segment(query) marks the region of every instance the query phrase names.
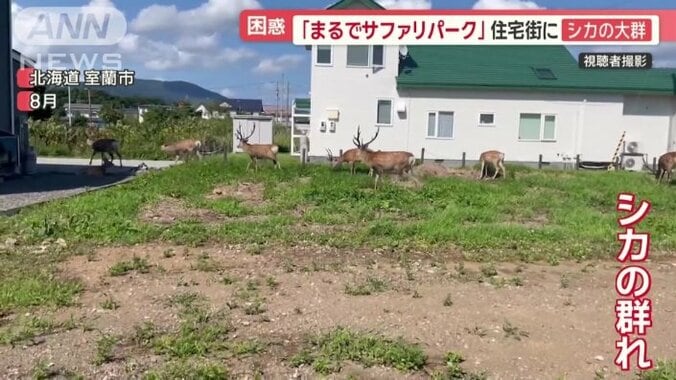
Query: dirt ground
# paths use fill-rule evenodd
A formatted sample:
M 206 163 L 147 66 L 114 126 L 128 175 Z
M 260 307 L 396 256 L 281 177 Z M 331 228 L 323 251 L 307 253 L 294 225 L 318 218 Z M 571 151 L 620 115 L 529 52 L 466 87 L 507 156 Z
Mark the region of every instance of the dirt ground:
M 227 365 L 237 378 L 251 378 L 255 368 L 267 379 L 318 378 L 308 367 L 292 368 L 287 360 L 301 348 L 307 335 L 326 331 L 338 326 L 379 333 L 391 338 L 402 337 L 412 343 L 419 343 L 429 356 L 427 373 L 442 365 L 444 353 L 452 350 L 467 358 L 462 367 L 471 371 L 486 371 L 489 379 L 594 379 L 597 370 L 609 379 L 628 378 L 630 374 L 619 374 L 613 363 L 615 353 L 614 280 L 619 266 L 614 262 L 564 263 L 554 266 L 527 264 L 494 264 L 497 274 L 484 264 L 460 263 L 455 254 L 434 258 L 413 252 L 406 261 L 378 251 L 346 251 L 313 246 L 279 250 L 232 246 L 216 246 L 193 248 L 156 245 L 141 245 L 133 247 L 105 248 L 84 256 L 76 256 L 62 265 L 62 273 L 82 279 L 85 289 L 77 306 L 44 313 L 57 320 L 73 319 L 86 326 L 47 335 L 15 347 L 0 346 L 0 378 L 23 378 L 31 374 L 37 359 L 96 379 L 130 378 L 162 365 L 163 357 L 125 345 L 116 349 L 117 360 L 98 366 L 91 364 L 96 352 L 96 342 L 103 332 L 124 337 L 133 337 L 136 327 L 149 320 L 163 330 L 177 327 L 180 311 L 167 302 L 178 294 L 196 293 L 205 297 L 212 310 L 226 310 L 231 328 L 229 340 L 256 339 L 266 345 L 265 352 L 247 357 L 227 359 Z M 676 308 L 676 262 L 652 262 L 647 265 L 654 279 L 650 295 L 654 305 L 654 327 L 648 331 L 649 356 L 654 359 L 676 357 L 676 331 L 671 326 Z M 330 378 L 430 378 L 425 372 L 407 374 L 388 368 L 364 368 L 348 365 Z M 259 313 L 246 313 L 248 305 L 235 296 L 247 283 L 256 282 L 264 305 Z M 147 259 L 150 270 L 112 277 L 109 268 L 134 256 Z M 369 278 L 381 280 L 385 287 L 368 295 L 351 295 L 345 289 Z M 111 311 L 100 306 L 108 298 L 114 299 L 119 307 Z M 19 316 L 5 316 L 0 325 Z

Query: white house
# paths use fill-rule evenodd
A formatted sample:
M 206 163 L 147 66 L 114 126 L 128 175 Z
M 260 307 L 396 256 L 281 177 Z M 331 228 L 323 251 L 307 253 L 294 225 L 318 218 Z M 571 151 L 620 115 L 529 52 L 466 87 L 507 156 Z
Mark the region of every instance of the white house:
M 309 49 L 312 55 L 310 117 L 310 158 L 323 157 L 327 148 L 335 152 L 353 148 L 352 139 L 359 125 L 366 140 L 380 127 L 380 135 L 372 145 L 373 149 L 410 151 L 419 158 L 424 147 L 425 159 L 459 162 L 465 153 L 468 162 L 475 162 L 482 151 L 496 149 L 505 152 L 507 162 L 537 163 L 541 154 L 545 162 L 561 162 L 561 155 L 579 156 L 582 161 L 610 162 L 622 134 L 626 131 L 625 142 L 637 142 L 636 152 L 648 155 L 648 162 L 667 151 L 676 151 L 676 69 L 618 70 L 586 70 L 579 67 L 574 57 L 562 46 L 314 46 Z M 341 0 L 329 9 L 381 8 L 371 0 Z

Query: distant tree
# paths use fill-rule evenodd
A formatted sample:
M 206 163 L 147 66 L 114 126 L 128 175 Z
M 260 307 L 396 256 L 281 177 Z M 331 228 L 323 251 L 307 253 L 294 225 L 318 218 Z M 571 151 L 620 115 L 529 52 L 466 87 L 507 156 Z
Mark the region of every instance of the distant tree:
M 99 115 L 103 121 L 104 121 L 108 124 L 114 124 L 118 121 L 123 119 L 124 115 L 119 106 L 116 106 L 115 102 L 107 102 L 102 105 L 101 112 L 100 110 Z
M 88 122 L 87 118 L 83 116 L 78 114 L 72 118 L 72 126 L 75 127 L 86 127 L 88 123 Z

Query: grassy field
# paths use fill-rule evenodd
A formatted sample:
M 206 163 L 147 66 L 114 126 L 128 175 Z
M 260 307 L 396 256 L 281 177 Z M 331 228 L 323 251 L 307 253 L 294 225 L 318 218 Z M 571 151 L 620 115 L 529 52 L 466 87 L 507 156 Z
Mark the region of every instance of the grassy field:
M 336 276 L 331 285 L 348 300 L 408 293 L 406 300 L 440 296 L 435 308 L 451 311 L 463 298 L 447 290 L 425 292 L 422 280 L 443 266 L 444 281 L 493 284 L 496 288 L 529 286 L 530 277 L 522 272 L 527 265 L 557 266 L 563 262 L 577 262 L 585 274 L 590 263 L 611 261 L 618 248 L 615 203 L 618 192 L 631 192 L 651 202 L 654 208 L 639 229 L 651 232 L 651 257 L 670 260 L 676 250 L 676 205 L 673 186 L 657 186 L 652 177 L 636 173 L 552 171 L 509 166 L 507 179 L 479 182 L 468 173 L 444 178 L 425 178 L 419 187 L 408 181 L 385 180 L 377 191 L 364 169 L 353 177 L 347 168 L 336 172 L 323 165 L 300 166 L 294 158 L 283 156 L 280 170 L 273 169 L 269 163 L 261 163 L 259 172 L 244 171 L 248 158 L 231 154 L 227 162 L 215 157 L 149 173 L 121 186 L 30 208 L 17 215 L 0 219 L 4 247 L 0 252 L 0 339 L 10 357 L 18 347 L 46 336 L 69 336 L 76 330 L 95 336 L 88 338 L 92 359 L 86 363 L 51 367 L 42 361 L 26 364 L 38 379 L 56 371 L 102 375 L 104 366 L 123 361 L 125 373 L 150 379 L 173 378 L 227 378 L 233 367 L 245 363 L 248 368 L 261 368 L 261 359 L 283 357 L 288 368 L 311 368 L 314 374 L 344 373 L 348 362 L 365 368 L 378 367 L 391 368 L 393 372 L 377 373 L 384 378 L 408 373 L 440 379 L 481 379 L 489 376 L 476 369 L 462 369 L 463 355 L 448 349 L 434 356 L 409 339 L 397 339 L 352 326 L 327 328 L 311 337 L 296 337 L 294 351 L 282 353 L 256 330 L 233 339 L 234 314 L 257 326 L 265 316 L 287 307 L 283 315 L 306 315 L 290 296 L 278 301 L 280 291 L 294 293 L 287 283 L 307 284 L 308 278 L 292 276 Z M 116 332 L 103 332 L 82 304 L 111 313 L 129 313 L 129 319 L 145 308 L 158 308 L 158 319 L 146 324 L 140 316 Z M 125 293 L 124 289 L 152 288 L 157 281 L 168 281 L 152 296 L 163 298 L 161 305 Z M 237 250 L 250 272 L 233 273 L 221 250 Z M 644 379 L 672 379 L 676 369 L 672 361 L 650 375 Z M 354 252 L 355 277 L 344 275 L 351 270 L 339 252 Z M 280 261 L 273 269 L 256 269 L 259 256 Z M 570 274 L 557 274 L 553 281 L 559 290 L 569 288 Z M 401 269 L 400 279 L 378 266 L 379 259 Z M 229 313 L 213 309 L 225 295 L 218 292 L 227 292 Z M 195 280 L 197 290 L 177 291 L 176 282 L 189 284 Z M 504 336 L 527 337 L 505 323 Z M 143 357 L 137 369 L 128 369 L 134 357 Z M 175 319 L 163 320 L 165 307 Z M 515 271 L 503 271 L 500 266 L 509 264 Z M 318 254 L 324 250 L 335 252 L 334 256 Z M 216 281 L 205 286 L 204 276 Z M 432 269 L 413 268 L 421 263 Z M 136 248 L 147 254 L 132 254 Z M 311 251 L 306 258 L 297 253 Z

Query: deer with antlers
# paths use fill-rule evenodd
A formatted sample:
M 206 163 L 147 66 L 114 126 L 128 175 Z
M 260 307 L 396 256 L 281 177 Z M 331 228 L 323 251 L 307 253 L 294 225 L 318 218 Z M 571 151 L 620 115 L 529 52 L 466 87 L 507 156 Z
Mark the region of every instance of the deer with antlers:
M 488 179 L 488 165 L 492 166 L 494 170 L 494 174 L 492 180 L 496 178 L 501 170 L 504 179 L 506 177 L 506 173 L 504 163 L 505 154 L 499 151 L 495 150 L 484 151 L 480 156 L 481 171 L 479 179 Z
M 668 152 L 660 156 L 658 160 L 658 165 L 656 173 L 655 172 L 657 182 L 661 183 L 666 174 L 667 184 L 671 183 L 671 179 L 672 171 L 676 163 L 676 151 L 672 152 Z
M 359 156 L 360 160 L 370 167 L 375 176 L 374 189 L 376 189 L 380 176 L 386 172 L 394 172 L 399 176 L 412 174 L 412 169 L 415 163 L 415 158 L 412 153 L 404 151 L 373 151 L 367 148 L 378 137 L 380 128 L 377 129 L 376 133 L 372 139 L 365 143 L 360 139 L 360 128 L 358 125 L 357 134 L 352 140 L 359 150 Z
M 264 159 L 271 160 L 275 166 L 279 169 L 281 169 L 277 156 L 279 149 L 278 145 L 274 144 L 249 144 L 248 141 L 255 132 L 256 126 L 254 122 L 251 133 L 245 138 L 241 130 L 241 125 L 239 125 L 236 132 L 237 138 L 239 141 L 238 148 L 248 154 L 251 160 L 247 166 L 246 170 L 249 170 L 251 163 L 253 163 L 256 171 L 258 170 L 257 159 Z
M 351 174 L 355 175 L 356 171 L 355 167 L 357 163 L 361 162 L 359 155 L 359 148 L 353 148 L 346 151 L 340 156 L 334 157 L 330 149 L 326 149 L 328 154 L 328 159 L 334 169 L 338 167 L 343 163 L 347 163 L 351 165 Z M 369 176 L 373 176 L 373 170 L 371 167 L 369 171 Z

